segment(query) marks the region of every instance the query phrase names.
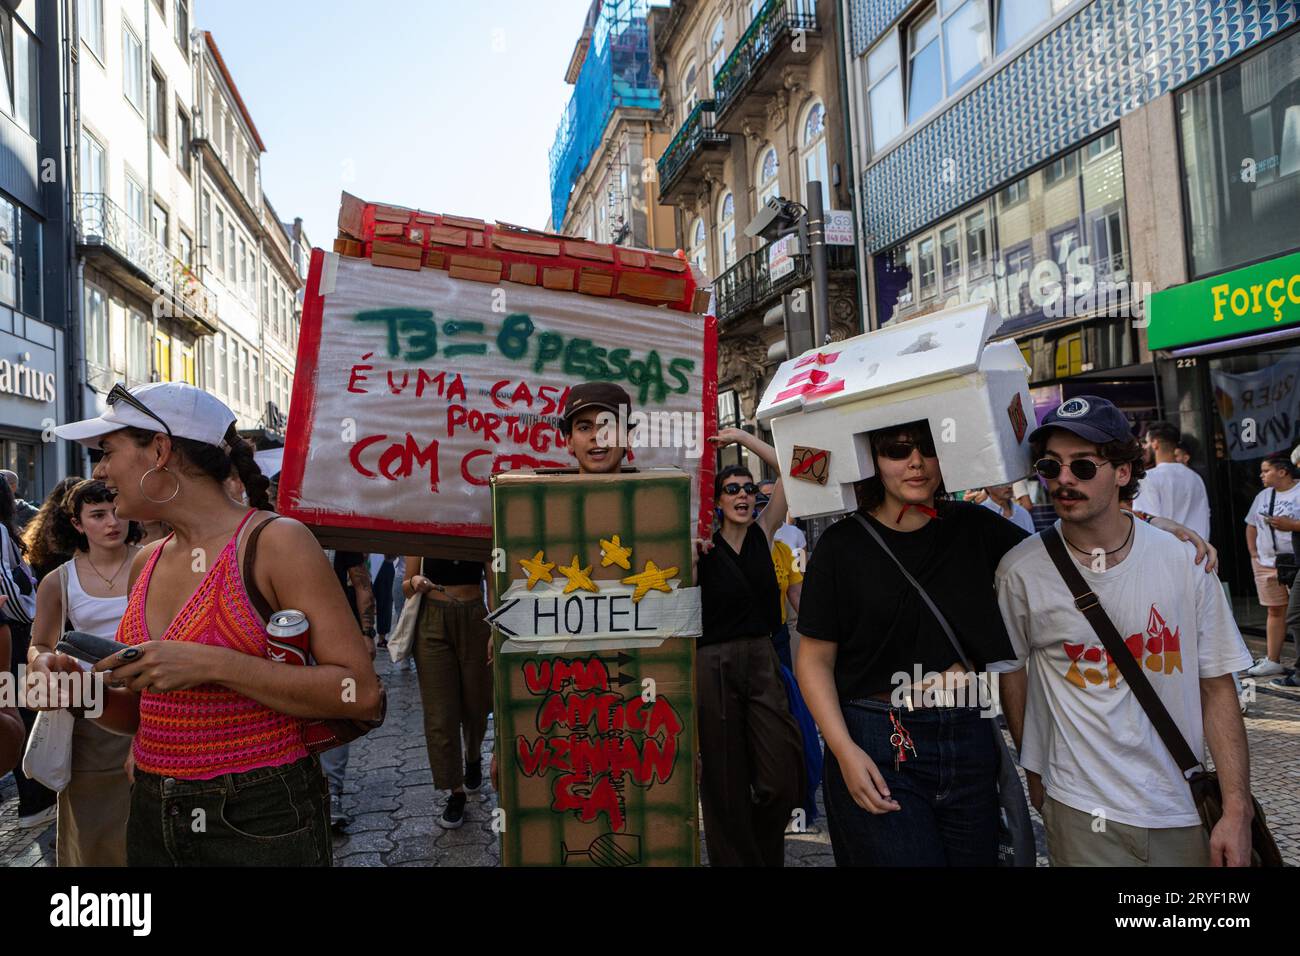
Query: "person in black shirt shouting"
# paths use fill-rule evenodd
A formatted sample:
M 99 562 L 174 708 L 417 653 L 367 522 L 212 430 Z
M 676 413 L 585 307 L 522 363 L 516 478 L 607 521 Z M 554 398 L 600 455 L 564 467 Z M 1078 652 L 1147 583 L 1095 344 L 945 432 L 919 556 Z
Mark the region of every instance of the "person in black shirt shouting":
M 697 708 L 702 771 L 701 788 L 705 835 L 711 865 L 776 866 L 784 865 L 784 834 L 793 810 L 802 803 L 804 771 L 801 737 L 789 707 L 771 634 L 781 627 L 780 593 L 771 556 L 773 534 L 784 522 L 786 507 L 783 485 L 779 480 L 761 517 L 754 519 L 757 490 L 752 474 L 741 466 L 725 467 L 715 478 L 715 496 L 721 523 L 706 554 L 699 558 L 698 581 L 701 591 L 703 632 L 697 643 Z M 746 432 L 729 427 L 710 440 L 717 447 L 739 443 L 777 470 L 775 449 Z

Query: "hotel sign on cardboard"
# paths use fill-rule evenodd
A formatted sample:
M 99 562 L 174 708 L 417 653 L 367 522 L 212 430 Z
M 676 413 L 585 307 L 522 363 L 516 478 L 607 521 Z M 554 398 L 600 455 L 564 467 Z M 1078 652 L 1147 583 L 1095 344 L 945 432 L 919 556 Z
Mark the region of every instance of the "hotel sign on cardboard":
M 693 514 L 702 515 L 701 487 L 711 484 L 712 460 L 704 440 L 716 411 L 716 344 L 713 318 L 696 313 L 708 304 L 687 263 L 673 257 L 458 218 L 370 204 L 345 196 L 335 253 L 314 252 L 309 276 L 280 497 L 281 511 L 305 522 L 333 546 L 381 540 L 411 552 L 486 558 L 490 547 L 491 475 L 523 468 L 563 468 L 573 464 L 558 426 L 569 387 L 585 380 L 614 381 L 628 389 L 635 413 L 660 413 L 665 429 L 636 428 L 629 438 L 632 462 L 638 468 L 675 467 L 696 477 Z
M 816 349 L 782 364 L 769 384 L 757 415 L 772 430 L 791 512 L 798 518 L 845 513 L 857 507 L 854 483 L 874 475 L 874 462 L 865 436 L 876 429 L 921 420 L 929 422 L 947 490 L 957 491 L 1004 483 L 1022 478 L 1031 471 L 1027 441 L 1034 414 L 1023 357 L 1013 341 L 987 342 L 1000 320 L 987 301 L 947 309 Z
M 1162 349 L 1272 329 L 1300 323 L 1300 253 L 1289 255 L 1152 294 L 1148 306 L 1150 322 L 1147 332 L 1149 349 Z
M 699 860 L 695 728 L 695 639 L 701 632 L 700 594 L 694 578 L 690 476 L 674 468 L 606 475 L 506 473 L 492 479 L 494 543 L 503 559 L 493 573 L 494 677 L 502 861 L 506 866 L 692 866 Z

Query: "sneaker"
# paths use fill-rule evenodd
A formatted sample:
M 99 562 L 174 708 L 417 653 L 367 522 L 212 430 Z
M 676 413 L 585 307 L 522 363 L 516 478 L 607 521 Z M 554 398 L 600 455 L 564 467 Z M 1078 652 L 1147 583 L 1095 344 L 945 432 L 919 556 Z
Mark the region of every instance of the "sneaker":
M 1244 672 L 1246 675 L 1258 678 L 1263 677 L 1269 677 L 1281 675 L 1285 673 L 1285 669 L 1281 664 L 1266 657 L 1261 657 L 1249 668 Z
M 463 785 L 466 791 L 472 793 L 477 793 L 482 785 L 482 768 L 481 761 L 467 762 L 465 769 Z
M 42 828 L 54 823 L 57 816 L 57 804 L 53 804 L 48 807 L 34 813 L 18 817 L 18 827 L 25 829 Z
M 330 799 L 330 824 L 332 828 L 339 828 L 347 824 L 351 820 L 343 810 L 341 796 L 337 794 L 331 794 Z
M 438 821 L 439 825 L 444 829 L 455 829 L 461 827 L 464 822 L 464 814 L 467 798 L 465 792 L 453 792 L 450 796 L 443 812 Z
M 1295 688 L 1300 688 L 1300 672 L 1292 672 L 1291 674 L 1272 681 L 1273 685 Z

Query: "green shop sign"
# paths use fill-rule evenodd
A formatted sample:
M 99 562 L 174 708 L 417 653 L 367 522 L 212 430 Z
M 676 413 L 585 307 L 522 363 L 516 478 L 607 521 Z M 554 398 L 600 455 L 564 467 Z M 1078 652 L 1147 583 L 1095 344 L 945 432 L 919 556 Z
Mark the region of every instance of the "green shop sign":
M 1148 299 L 1148 344 L 1150 349 L 1160 349 L 1233 336 L 1300 323 L 1300 252 L 1152 294 Z

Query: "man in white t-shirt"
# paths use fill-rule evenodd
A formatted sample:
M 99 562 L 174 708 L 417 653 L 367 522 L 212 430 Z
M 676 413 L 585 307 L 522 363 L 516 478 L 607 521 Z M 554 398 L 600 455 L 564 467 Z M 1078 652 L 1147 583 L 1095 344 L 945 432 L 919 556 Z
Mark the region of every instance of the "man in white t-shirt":
M 1013 499 L 1013 485 L 1005 484 L 996 486 L 990 486 L 984 489 L 987 495 L 980 503 L 985 507 L 998 513 L 1030 534 L 1035 532 L 1032 516 L 1022 505 Z
M 1064 402 L 1031 436 L 1031 447 L 1059 517 L 1056 527 L 1084 577 L 1196 755 L 1202 755 L 1208 742 L 1223 793 L 1223 816 L 1207 840 L 1188 783 L 1129 686 L 1075 601 L 1039 536 L 1028 538 L 1005 555 L 996 573 L 1000 607 L 1018 660 L 1028 666 L 1023 699 L 1002 700 L 1035 804 L 1042 810 L 1052 865 L 1132 866 L 1249 865 L 1252 820 L 1247 743 L 1232 672 L 1248 665 L 1248 655 L 1217 577 L 1195 566 L 1186 545 L 1121 510 L 1121 500 L 1131 500 L 1142 474 L 1141 451 L 1122 412 L 1103 399 L 1084 395 Z
M 1184 464 L 1177 462 L 1176 455 L 1180 434 L 1177 428 L 1168 422 L 1159 421 L 1148 424 L 1143 447 L 1147 456 L 1145 464 L 1146 470 L 1139 493 L 1133 504 L 1135 508 L 1148 514 L 1169 518 L 1190 528 L 1208 541 L 1210 534 L 1210 506 L 1204 482 L 1200 475 Z
M 1294 552 L 1292 532 L 1300 515 L 1300 490 L 1287 455 L 1269 456 L 1261 465 L 1260 476 L 1264 487 L 1254 500 L 1245 518 L 1247 547 L 1251 556 L 1259 602 L 1266 609 L 1266 655 L 1256 660 L 1245 673 L 1251 677 L 1262 678 L 1285 674 L 1281 659 L 1288 624 L 1290 596 L 1287 588 L 1279 583 L 1276 567 L 1277 554 Z

